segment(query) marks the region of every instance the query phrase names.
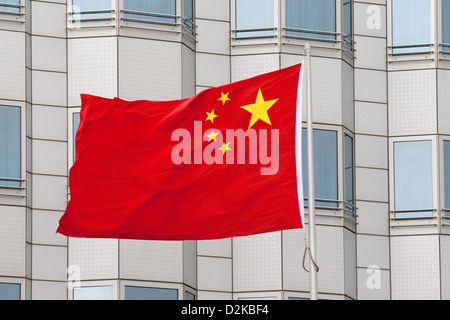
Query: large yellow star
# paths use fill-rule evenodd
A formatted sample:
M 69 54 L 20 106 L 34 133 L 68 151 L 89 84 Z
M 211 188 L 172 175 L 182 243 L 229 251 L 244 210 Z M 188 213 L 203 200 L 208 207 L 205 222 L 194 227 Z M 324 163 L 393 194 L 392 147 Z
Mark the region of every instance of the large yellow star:
M 231 150 L 229 147 L 230 143 L 231 142 L 227 143 L 224 142 L 222 147 L 218 149 L 224 152 L 223 153 L 223 154 L 227 153 L 225 152 Z
M 271 121 L 267 112 L 279 99 L 269 100 L 270 101 L 265 101 L 262 94 L 261 88 L 260 87 L 257 95 L 256 102 L 253 104 L 242 106 L 240 107 L 252 114 L 249 126 L 249 130 L 259 119 L 268 124 L 271 125 Z
M 220 132 L 215 133 L 212 129 L 210 134 L 206 134 L 206 135 L 209 139 L 208 142 L 212 141 L 212 140 L 216 141 L 216 137 L 219 133 Z
M 212 112 L 206 112 L 207 116 L 207 117 L 205 121 L 209 121 L 208 120 L 212 122 L 212 123 L 214 122 L 214 118 L 218 117 L 218 115 L 215 115 L 214 110 L 213 108 Z
M 218 99 L 218 101 L 222 101 L 223 105 L 225 105 L 226 101 L 230 101 L 231 99 L 228 97 L 229 93 L 229 92 L 225 94 L 222 91 L 221 94 L 221 98 Z

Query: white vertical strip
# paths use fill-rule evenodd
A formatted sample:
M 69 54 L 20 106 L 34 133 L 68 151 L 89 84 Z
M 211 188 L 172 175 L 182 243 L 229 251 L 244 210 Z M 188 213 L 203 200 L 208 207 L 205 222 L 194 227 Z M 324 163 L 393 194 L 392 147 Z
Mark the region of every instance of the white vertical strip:
M 303 89 L 304 67 L 304 62 L 302 62 L 300 72 L 298 86 L 296 108 L 296 145 L 295 145 L 297 177 L 297 189 L 300 211 L 302 226 L 304 229 L 305 225 L 304 215 L 303 188 L 302 160 L 302 120 L 303 98 Z

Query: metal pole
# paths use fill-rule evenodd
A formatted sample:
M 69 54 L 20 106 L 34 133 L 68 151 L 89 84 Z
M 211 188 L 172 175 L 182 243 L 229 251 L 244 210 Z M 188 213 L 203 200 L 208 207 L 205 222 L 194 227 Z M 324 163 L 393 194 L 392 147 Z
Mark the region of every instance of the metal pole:
M 317 271 L 315 263 L 316 259 L 316 239 L 315 208 L 315 195 L 314 176 L 313 141 L 312 96 L 311 91 L 311 48 L 309 43 L 306 43 L 305 48 L 306 72 L 306 84 L 307 106 L 307 139 L 308 171 L 308 206 L 309 222 L 310 270 L 310 300 L 318 300 L 317 275 Z

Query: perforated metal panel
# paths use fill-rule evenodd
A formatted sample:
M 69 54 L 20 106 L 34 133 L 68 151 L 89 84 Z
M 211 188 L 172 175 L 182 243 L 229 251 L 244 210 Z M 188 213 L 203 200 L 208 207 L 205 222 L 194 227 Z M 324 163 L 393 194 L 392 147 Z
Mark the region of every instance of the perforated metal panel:
M 280 66 L 279 58 L 279 54 L 268 54 L 266 55 L 257 55 L 235 56 L 231 58 L 231 81 L 233 82 L 245 79 L 265 73 L 273 71 L 278 70 Z
M 25 33 L 16 32 L 0 31 L 0 96 L 2 99 L 21 100 L 25 100 Z
M 118 240 L 112 239 L 101 239 L 69 238 L 68 256 L 69 260 L 68 266 L 74 265 L 80 268 L 81 275 L 81 280 L 105 279 L 118 278 Z
M 183 282 L 183 243 L 180 241 L 167 242 L 163 241 L 120 240 L 120 277 L 128 279 L 165 281 L 172 282 Z
M 419 71 L 411 71 L 393 72 L 389 73 L 389 84 L 388 88 L 389 92 L 389 123 L 390 133 L 392 136 L 403 135 L 426 134 L 437 133 L 436 96 L 436 70 L 421 70 Z
M 121 37 L 119 40 L 119 92 L 120 98 L 128 100 L 136 100 L 140 99 L 151 100 L 163 100 L 180 99 L 182 95 L 181 68 L 181 44 L 177 43 L 138 39 Z
M 391 266 L 392 288 L 392 299 L 440 299 L 439 258 L 439 236 L 435 235 L 427 236 L 415 236 L 395 237 L 391 238 Z
M 117 39 L 114 37 L 109 38 L 97 38 L 75 39 L 68 40 L 68 100 L 70 106 L 81 106 L 80 95 L 82 93 L 97 95 L 110 98 L 117 96 Z
M 444 134 L 450 134 L 450 90 L 447 88 L 450 88 L 450 70 L 438 70 L 438 104 L 439 116 L 438 120 L 439 126 L 439 133 Z
M 281 232 L 274 232 L 264 234 L 242 237 L 233 238 L 233 292 L 244 291 L 273 290 L 280 290 L 282 285 L 281 264 Z
M 0 276 L 16 276 L 25 277 L 25 264 L 26 248 L 25 250 L 26 217 L 25 208 L 9 206 L 0 206 Z

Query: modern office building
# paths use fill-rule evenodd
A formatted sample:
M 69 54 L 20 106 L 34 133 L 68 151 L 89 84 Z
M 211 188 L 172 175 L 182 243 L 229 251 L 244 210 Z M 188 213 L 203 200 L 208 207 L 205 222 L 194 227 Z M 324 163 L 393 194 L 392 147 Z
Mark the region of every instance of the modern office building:
M 316 201 L 318 283 L 319 299 L 450 299 L 450 0 L 90 0 L 0 0 L 0 299 L 305 299 L 309 298 L 309 274 L 301 266 L 308 230 L 295 230 L 209 241 L 156 241 L 68 238 L 55 232 L 69 199 L 68 173 L 74 158 L 74 138 L 79 121 L 80 93 L 134 100 L 167 100 L 187 98 L 203 90 L 302 62 L 305 44 L 311 43 Z

